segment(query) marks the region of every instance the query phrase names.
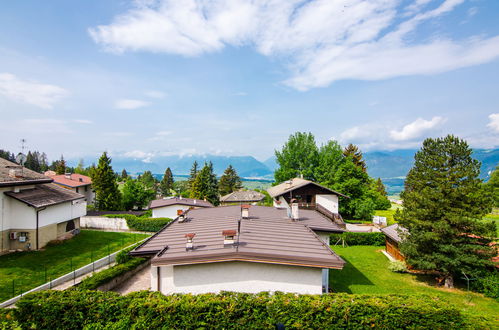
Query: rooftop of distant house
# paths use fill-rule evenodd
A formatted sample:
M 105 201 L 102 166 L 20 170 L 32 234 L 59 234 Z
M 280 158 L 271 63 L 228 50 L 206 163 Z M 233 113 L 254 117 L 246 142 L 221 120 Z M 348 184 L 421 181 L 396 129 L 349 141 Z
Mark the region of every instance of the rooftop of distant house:
M 402 238 L 400 235 L 407 232 L 407 229 L 403 227 L 398 224 L 394 224 L 392 225 L 391 225 L 381 229 L 383 233 L 394 241 L 398 243 L 402 242 Z
M 55 184 L 51 183 L 49 184 L 40 184 L 31 189 L 25 189 L 18 192 L 10 191 L 5 193 L 6 195 L 35 208 L 40 208 L 85 198 L 84 196 L 67 189 L 61 187 Z
M 263 206 L 235 205 L 201 209 L 192 209 L 185 214 L 183 219 L 178 218 L 131 252 L 132 255 L 156 255 L 152 260 L 152 265 L 181 265 L 229 261 L 241 261 L 280 264 L 322 268 L 342 268 L 345 262 L 331 250 L 317 235 L 313 230 L 331 232 L 343 232 L 340 227 L 316 211 L 308 210 L 300 210 L 299 219 L 293 220 L 288 217 L 286 210 Z M 242 208 L 248 208 L 248 218 L 242 218 Z M 188 248 L 186 241 L 192 239 L 192 248 Z M 227 244 L 227 235 L 235 242 Z
M 149 209 L 164 207 L 172 205 L 182 205 L 196 207 L 201 207 L 205 208 L 214 206 L 210 202 L 202 200 L 180 197 L 166 197 L 164 198 L 151 201 L 150 206 L 149 204 Z
M 52 171 L 48 171 L 44 173 L 46 175 L 54 180 L 54 183 L 64 186 L 73 188 L 76 187 L 91 185 L 92 181 L 90 177 L 80 174 L 73 173 L 69 173 L 57 175 Z M 54 173 L 54 175 L 51 174 Z
M 0 186 L 7 186 L 26 185 L 33 184 L 48 183 L 52 182 L 52 179 L 34 171 L 28 169 L 22 166 L 4 159 L 0 157 Z
M 238 190 L 240 191 L 235 191 L 220 198 L 220 201 L 224 203 L 245 203 L 258 202 L 264 199 L 265 195 L 261 193 L 255 191 L 249 190 Z
M 293 178 L 275 186 L 271 187 L 267 190 L 271 197 L 275 198 L 285 194 L 289 192 L 308 185 L 312 185 L 322 190 L 326 193 L 333 194 L 344 197 L 348 198 L 348 196 L 342 194 L 312 181 L 300 178 Z

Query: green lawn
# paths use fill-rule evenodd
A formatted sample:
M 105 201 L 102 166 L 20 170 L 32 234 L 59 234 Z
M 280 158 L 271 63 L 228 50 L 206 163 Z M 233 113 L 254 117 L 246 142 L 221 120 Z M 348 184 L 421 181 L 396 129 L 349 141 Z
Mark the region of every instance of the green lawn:
M 468 292 L 460 289 L 447 289 L 434 287 L 434 277 L 428 276 L 395 273 L 388 270 L 389 260 L 381 253 L 382 247 L 366 246 L 357 246 L 347 247 L 333 246 L 334 251 L 342 257 L 347 263 L 343 270 L 330 270 L 330 285 L 335 292 L 342 292 L 364 294 L 427 294 L 433 296 L 439 296 L 457 306 L 467 314 L 484 316 L 492 320 L 496 319 L 499 309 L 499 303 L 480 294 Z
M 47 280 L 56 278 L 76 269 L 105 256 L 110 252 L 116 251 L 148 236 L 147 234 L 139 234 L 93 231 L 83 229 L 79 235 L 58 245 L 47 247 L 42 251 L 21 252 L 0 256 L 0 302 L 19 294 L 46 282 L 45 275 L 45 266 L 47 271 Z

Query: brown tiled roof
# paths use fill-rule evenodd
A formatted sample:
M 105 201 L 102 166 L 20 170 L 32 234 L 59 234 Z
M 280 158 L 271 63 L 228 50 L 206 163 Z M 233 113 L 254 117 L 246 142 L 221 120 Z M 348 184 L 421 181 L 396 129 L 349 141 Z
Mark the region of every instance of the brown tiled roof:
M 9 191 L 4 194 L 18 200 L 30 206 L 37 208 L 53 205 L 84 198 L 84 196 L 67 189 L 60 187 L 55 184 L 41 184 L 34 187 L 36 188 L 22 190 L 18 192 Z
M 183 205 L 197 207 L 213 207 L 213 205 L 209 202 L 202 200 L 186 198 L 182 198 L 174 197 L 173 198 L 169 198 L 153 200 L 150 204 L 149 209 L 151 209 L 168 206 L 173 205 Z
M 240 190 L 242 191 L 235 191 L 220 198 L 221 203 L 222 202 L 228 203 L 249 202 L 258 202 L 264 199 L 265 195 L 261 193 L 255 191 L 251 191 L 251 190 L 246 191 Z
M 286 210 L 282 210 L 271 207 L 253 206 L 249 210 L 250 218 L 242 220 L 238 229 L 238 222 L 241 218 L 241 206 L 227 206 L 211 208 L 190 210 L 187 214 L 186 221 L 181 223 L 174 221 L 134 250 L 131 254 L 138 255 L 157 254 L 151 262 L 156 265 L 167 264 L 179 265 L 228 261 L 244 261 L 283 264 L 324 268 L 343 268 L 344 261 L 338 256 L 311 230 L 311 226 L 317 225 L 324 227 L 334 228 L 338 231 L 343 231 L 339 227 L 315 211 L 300 210 L 302 219 L 295 222 L 286 217 Z M 238 230 L 237 240 L 239 244 L 224 246 L 223 236 L 219 234 L 225 230 Z M 185 233 L 196 233 L 193 250 L 186 251 Z
M 348 198 L 347 196 L 335 191 L 321 185 L 312 181 L 307 180 L 299 178 L 294 178 L 284 182 L 275 186 L 268 188 L 267 191 L 270 195 L 270 196 L 274 198 L 282 195 L 286 193 L 305 186 L 310 185 L 314 185 L 327 191 L 333 194 Z
M 400 237 L 400 233 L 404 233 L 407 232 L 407 229 L 397 224 L 392 224 L 394 225 L 391 225 L 381 229 L 382 232 L 387 236 L 393 240 L 398 243 L 402 241 L 402 238 Z
M 49 183 L 53 180 L 41 174 L 23 167 L 17 164 L 4 159 L 0 157 L 0 186 L 6 186 L 23 185 L 39 183 Z M 19 177 L 12 177 L 9 175 L 10 171 L 15 169 L 20 170 L 22 169 L 21 176 Z
M 79 174 L 70 174 L 68 179 L 65 175 L 55 175 L 50 177 L 54 180 L 54 183 L 65 186 L 70 187 L 77 187 L 89 185 L 92 183 L 91 178 L 87 176 Z

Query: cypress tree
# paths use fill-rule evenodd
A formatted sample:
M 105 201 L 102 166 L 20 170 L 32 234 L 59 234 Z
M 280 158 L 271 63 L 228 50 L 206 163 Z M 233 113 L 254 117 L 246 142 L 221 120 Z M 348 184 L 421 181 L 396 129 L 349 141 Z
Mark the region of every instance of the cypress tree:
M 482 222 L 481 218 L 491 210 L 492 201 L 479 176 L 481 163 L 471 157 L 472 151 L 464 140 L 450 135 L 444 138 L 433 139 L 429 138 L 424 141 L 421 150 L 416 153 L 414 166 L 408 173 L 405 183 L 405 189 L 401 195 L 404 202 L 404 208 L 398 219 L 400 224 L 409 231 L 401 245 L 401 251 L 405 256 L 408 263 L 418 269 L 431 270 L 440 273 L 446 287 L 453 287 L 454 276 L 462 276 L 462 272 L 474 274 L 492 265 L 491 258 L 495 252 L 488 245 L 495 229 L 493 224 Z
M 121 194 L 119 190 L 111 164 L 111 158 L 107 157 L 107 152 L 104 152 L 100 158 L 97 167 L 92 172 L 92 186 L 96 193 L 95 200 L 95 205 L 98 210 L 121 210 Z
M 223 196 L 238 190 L 242 188 L 242 184 L 241 179 L 237 174 L 236 170 L 231 166 L 233 165 L 229 165 L 221 177 L 219 183 L 219 189 L 220 195 L 222 195 Z
M 168 167 L 165 171 L 164 175 L 160 183 L 159 187 L 160 193 L 161 191 L 162 196 L 170 196 L 171 192 L 174 188 L 174 181 L 172 173 L 170 168 Z
M 190 173 L 188 180 L 188 186 L 189 190 L 192 190 L 194 182 L 196 179 L 198 172 L 198 164 L 195 160 L 191 168 Z

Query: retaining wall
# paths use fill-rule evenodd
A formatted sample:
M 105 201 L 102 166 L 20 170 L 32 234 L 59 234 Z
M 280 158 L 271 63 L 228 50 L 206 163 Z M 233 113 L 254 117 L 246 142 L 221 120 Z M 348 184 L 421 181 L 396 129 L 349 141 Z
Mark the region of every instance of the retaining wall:
M 80 227 L 83 228 L 99 229 L 106 230 L 128 231 L 130 230 L 125 219 L 121 218 L 111 218 L 95 216 L 85 216 L 80 218 Z

